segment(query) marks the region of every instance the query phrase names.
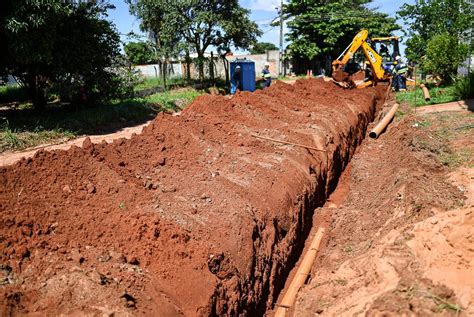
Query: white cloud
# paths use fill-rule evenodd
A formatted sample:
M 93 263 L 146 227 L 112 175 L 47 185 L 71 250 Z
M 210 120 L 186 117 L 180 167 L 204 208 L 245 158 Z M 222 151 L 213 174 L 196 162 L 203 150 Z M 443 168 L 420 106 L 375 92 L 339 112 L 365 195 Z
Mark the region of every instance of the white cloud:
M 253 11 L 258 11 L 256 10 L 264 11 L 268 11 L 275 12 L 277 7 L 281 6 L 280 5 L 280 0 L 250 0 L 249 3 L 249 8 Z

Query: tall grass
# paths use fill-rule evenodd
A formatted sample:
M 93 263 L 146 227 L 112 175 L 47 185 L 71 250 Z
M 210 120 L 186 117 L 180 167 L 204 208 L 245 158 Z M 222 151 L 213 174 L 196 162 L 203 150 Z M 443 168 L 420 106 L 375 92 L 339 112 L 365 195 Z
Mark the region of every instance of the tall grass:
M 457 80 L 454 84 L 454 92 L 455 96 L 459 99 L 469 99 L 474 98 L 474 73 L 469 73 L 468 76 L 462 78 Z

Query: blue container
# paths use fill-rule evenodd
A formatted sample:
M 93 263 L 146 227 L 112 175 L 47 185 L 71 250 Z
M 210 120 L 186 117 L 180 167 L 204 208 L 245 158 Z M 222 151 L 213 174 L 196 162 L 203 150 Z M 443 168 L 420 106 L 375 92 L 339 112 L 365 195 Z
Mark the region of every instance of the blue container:
M 256 81 L 255 62 L 247 59 L 236 59 L 230 63 L 230 77 L 232 81 L 236 66 L 241 66 L 241 75 L 242 91 L 250 91 L 252 92 L 256 90 Z

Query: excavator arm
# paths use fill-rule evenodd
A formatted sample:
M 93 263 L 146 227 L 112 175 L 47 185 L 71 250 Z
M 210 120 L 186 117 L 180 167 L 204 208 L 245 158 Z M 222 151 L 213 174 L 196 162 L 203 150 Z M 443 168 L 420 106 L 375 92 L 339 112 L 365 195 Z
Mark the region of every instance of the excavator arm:
M 356 35 L 351 43 L 341 55 L 332 63 L 333 73 L 333 80 L 345 87 L 351 88 L 354 87 L 359 87 L 351 79 L 349 74 L 344 71 L 344 67 L 359 49 L 362 49 L 367 60 L 372 70 L 374 80 L 377 81 L 384 79 L 385 73 L 382 64 L 382 58 L 366 41 L 368 37 L 368 30 L 362 30 Z M 371 85 L 373 82 L 365 82 L 360 86 L 365 87 Z

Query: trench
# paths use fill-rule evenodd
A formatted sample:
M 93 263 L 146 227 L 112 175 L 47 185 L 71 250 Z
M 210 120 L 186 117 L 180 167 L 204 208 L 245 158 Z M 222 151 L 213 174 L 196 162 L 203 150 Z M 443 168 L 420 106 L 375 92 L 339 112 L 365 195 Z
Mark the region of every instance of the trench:
M 271 314 L 276 307 L 277 301 L 284 291 L 291 273 L 303 255 L 306 242 L 313 228 L 313 215 L 317 209 L 324 206 L 330 196 L 337 188 L 340 178 L 350 162 L 357 149 L 367 137 L 369 124 L 375 120 L 376 116 L 388 96 L 388 89 L 386 94 L 379 99 L 373 98 L 371 108 L 368 114 L 358 113 L 358 120 L 356 125 L 351 126 L 349 131 L 344 136 L 343 143 L 339 144 L 328 159 L 331 163 L 326 172 L 319 174 L 312 174 L 313 190 L 304 192 L 298 202 L 296 217 L 288 230 L 280 226 L 275 219 L 271 225 L 274 232 L 274 241 L 272 241 L 272 256 L 262 268 L 254 259 L 252 276 L 241 281 L 233 291 L 239 293 L 239 301 L 236 311 L 230 310 L 230 315 L 262 316 Z M 210 315 L 215 316 L 221 315 L 222 311 L 216 308 L 226 304 L 221 301 L 227 300 L 231 297 L 228 292 L 233 292 L 221 284 L 213 297 L 211 305 L 212 309 Z M 254 226 L 254 250 L 257 259 L 262 254 L 261 250 L 266 242 L 262 240 L 264 228 Z M 252 302 L 247 300 L 248 294 L 252 292 L 252 287 L 261 279 L 263 290 L 259 299 Z M 266 280 L 260 276 L 268 276 Z

